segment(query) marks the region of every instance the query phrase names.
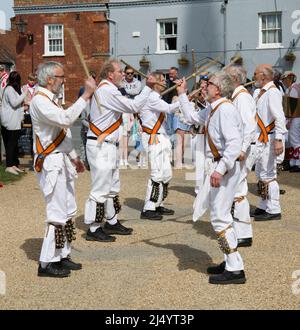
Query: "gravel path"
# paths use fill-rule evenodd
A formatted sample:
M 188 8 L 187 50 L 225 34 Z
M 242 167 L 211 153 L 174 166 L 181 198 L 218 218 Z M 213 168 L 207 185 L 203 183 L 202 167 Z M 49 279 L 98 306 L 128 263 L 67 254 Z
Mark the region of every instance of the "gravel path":
M 293 272 L 299 270 L 300 277 L 300 205 L 299 200 L 300 174 L 282 173 L 279 178 L 282 188 L 288 191 L 282 196 L 283 220 L 261 223 L 254 223 L 254 245 L 250 248 L 240 248 L 244 261 L 247 281 L 245 285 L 216 286 L 208 284 L 207 266 L 212 263 L 218 263 L 223 259 L 207 216 L 196 224 L 191 221 L 194 182 L 186 179 L 186 170 L 175 171 L 170 186 L 170 191 L 166 206 L 176 209 L 176 216 L 166 217 L 161 223 L 138 219 L 143 204 L 148 170 L 121 170 L 121 199 L 124 205 L 120 217 L 125 224 L 134 228 L 134 234 L 130 236 L 118 236 L 116 242 L 112 243 L 89 242 L 84 239 L 87 228 L 83 223 L 83 214 L 84 204 L 89 192 L 89 173 L 80 174 L 77 184 L 78 215 L 75 219 L 78 231 L 72 255 L 75 260 L 83 263 L 83 270 L 72 273 L 71 277 L 62 279 L 46 278 L 37 278 L 37 265 L 44 229 L 45 208 L 43 199 L 33 173 L 29 171 L 23 180 L 0 189 L 1 212 L 0 251 L 0 270 L 6 274 L 6 294 L 0 297 L 0 309 L 298 309 L 300 305 L 300 288 L 292 277 Z M 254 194 L 256 187 L 254 173 L 250 175 L 249 193 L 250 204 L 255 205 L 257 198 Z

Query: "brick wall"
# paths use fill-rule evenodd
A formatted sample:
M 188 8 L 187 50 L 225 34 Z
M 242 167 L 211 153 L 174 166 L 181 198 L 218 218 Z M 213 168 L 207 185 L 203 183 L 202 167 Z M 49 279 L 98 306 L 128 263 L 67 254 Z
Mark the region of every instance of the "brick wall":
M 73 4 L 92 3 L 98 3 L 109 2 L 106 0 L 96 0 L 98 1 L 92 0 L 86 0 L 82 1 L 78 0 L 50 0 L 52 1 L 46 0 L 14 0 L 14 6 L 24 6 L 43 5 L 60 5 Z
M 26 38 L 17 35 L 16 46 L 17 53 L 16 60 L 16 66 L 21 75 L 24 83 L 28 74 L 34 69 L 36 69 L 39 63 L 52 60 L 60 62 L 64 65 L 66 81 L 65 86 L 65 97 L 67 104 L 76 100 L 80 86 L 84 83 L 85 73 L 71 38 L 67 30 L 68 27 L 73 28 L 79 41 L 88 69 L 94 71 L 98 74 L 102 64 L 107 57 L 105 56 L 109 51 L 109 27 L 103 12 L 79 12 L 81 13 L 38 14 L 22 15 L 22 19 L 27 23 L 27 27 L 26 34 L 34 34 L 34 41 L 33 46 L 29 44 Z M 65 56 L 51 57 L 44 57 L 44 24 L 64 24 L 64 50 Z M 35 3 L 46 2 L 47 1 L 15 1 L 15 5 Z M 58 3 L 77 2 L 75 1 L 52 1 Z M 21 18 L 16 16 L 16 23 Z

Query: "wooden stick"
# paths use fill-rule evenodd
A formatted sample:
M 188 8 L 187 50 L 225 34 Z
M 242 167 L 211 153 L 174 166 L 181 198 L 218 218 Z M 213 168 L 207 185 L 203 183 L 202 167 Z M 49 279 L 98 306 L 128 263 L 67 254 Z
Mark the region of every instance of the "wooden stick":
M 186 78 L 186 81 L 190 80 L 190 79 L 194 78 L 199 75 L 204 71 L 208 69 L 211 66 L 217 62 L 217 59 L 213 60 L 210 60 L 208 64 L 204 66 L 200 69 L 192 74 Z M 164 91 L 161 95 L 164 96 L 164 95 L 169 93 L 177 88 L 177 85 L 175 85 L 170 88 Z
M 88 79 L 90 76 L 89 71 L 85 61 L 84 58 L 79 41 L 75 32 L 73 28 L 66 28 L 69 33 L 75 48 L 79 58 L 84 70 L 87 77 Z M 101 106 L 100 101 L 97 94 L 94 92 L 93 96 L 94 96 L 96 101 L 99 112 L 102 114 L 102 110 Z
M 193 48 L 192 51 L 192 68 L 193 72 L 196 72 L 196 64 L 195 66 L 196 61 L 195 52 Z M 194 79 L 194 83 L 193 88 L 195 88 L 196 84 L 196 78 L 197 80 L 196 76 Z
M 126 66 L 130 67 L 130 68 L 142 77 L 146 79 L 147 77 L 147 75 L 146 75 L 142 72 L 138 70 L 126 62 L 122 59 L 120 61 Z M 165 88 L 166 90 L 166 86 L 165 85 L 158 82 L 154 83 L 160 86 Z
M 249 82 L 243 85 L 244 87 L 248 87 L 247 86 L 255 84 L 256 81 L 253 81 Z

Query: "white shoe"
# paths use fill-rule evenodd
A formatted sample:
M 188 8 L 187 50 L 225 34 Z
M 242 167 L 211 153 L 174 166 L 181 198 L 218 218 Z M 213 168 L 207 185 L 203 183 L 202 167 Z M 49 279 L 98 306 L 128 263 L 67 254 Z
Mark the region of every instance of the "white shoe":
M 25 171 L 20 169 L 16 166 L 13 166 L 13 169 L 18 172 L 20 173 L 24 173 Z
M 120 163 L 119 164 L 120 166 L 124 166 L 124 160 L 122 159 L 120 159 Z
M 14 168 L 15 167 L 8 167 L 5 169 L 5 173 L 6 172 L 16 175 L 20 175 L 19 174 Z

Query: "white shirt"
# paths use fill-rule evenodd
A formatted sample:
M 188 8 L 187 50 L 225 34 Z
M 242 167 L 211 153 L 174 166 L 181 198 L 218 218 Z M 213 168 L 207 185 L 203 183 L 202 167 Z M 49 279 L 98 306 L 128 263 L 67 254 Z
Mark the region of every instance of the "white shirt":
M 125 78 L 122 81 L 122 85 L 124 88 L 127 94 L 132 95 L 130 96 L 135 96 L 139 94 L 140 93 L 142 88 L 141 83 L 137 78 L 133 78 L 132 82 L 128 82 Z
M 282 100 L 282 96 L 280 91 L 276 88 L 269 88 L 274 84 L 272 80 L 271 82 L 267 83 L 263 88 L 266 92 L 258 99 L 258 94 L 256 91 L 256 97 L 255 97 L 257 105 L 257 112 L 259 116 L 263 122 L 265 127 L 269 126 L 275 119 L 275 139 L 279 139 L 282 140 L 284 135 L 287 131 L 285 123 L 285 116 L 283 111 Z M 257 124 L 257 133 L 258 135 L 262 132 Z
M 63 128 L 67 129 L 67 135 L 63 141 L 55 150 L 55 152 L 60 152 L 68 154 L 73 159 L 77 157 L 76 153 L 72 145 L 72 139 L 71 130 L 69 129 L 79 116 L 85 107 L 87 103 L 81 96 L 70 108 L 66 109 L 61 108 L 52 102 L 56 97 L 52 92 L 45 88 L 39 86 L 37 91 L 39 91 L 47 95 L 48 97 L 41 95 L 35 95 L 30 104 L 30 111 L 33 127 L 33 138 L 34 144 L 33 149 L 36 154 L 36 135 L 38 136 L 44 149 L 46 148 L 56 139 Z
M 298 84 L 294 83 L 286 90 L 286 95 L 290 97 L 296 98 L 300 98 L 300 86 Z
M 180 106 L 179 102 L 174 102 L 176 103 L 169 104 L 162 99 L 160 94 L 155 91 L 152 91 L 145 106 L 142 109 L 139 115 L 142 122 L 142 125 L 148 128 L 152 129 L 158 120 L 161 113 L 172 113 L 176 111 Z M 163 134 L 167 134 L 166 119 L 165 119 L 162 124 L 157 133 Z
M 243 86 L 238 86 L 234 91 L 232 97 L 234 105 L 239 112 L 241 116 L 243 125 L 243 138 L 242 151 L 246 154 L 247 150 L 252 142 L 255 142 L 256 138 L 256 127 L 257 125 L 255 115 L 256 117 L 256 104 L 253 98 L 247 91 Z M 234 98 L 241 90 L 246 90 L 246 92 L 242 92 L 235 98 Z
M 24 108 L 22 104 L 25 98 L 25 92 L 20 95 L 16 92 L 14 88 L 10 86 L 7 86 L 4 91 L 3 96 L 2 103 L 2 107 L 0 111 L 1 123 L 2 126 L 9 130 L 20 130 L 22 121 L 24 117 Z
M 210 119 L 208 127 L 208 131 L 211 138 L 221 157 L 215 170 L 219 173 L 223 175 L 228 171 L 234 167 L 235 162 L 240 155 L 242 149 L 243 133 L 241 116 L 232 103 L 228 103 L 226 102 L 219 106 Z M 218 106 L 223 101 L 227 99 L 223 98 L 220 98 L 205 109 L 197 112 L 194 112 L 193 105 L 185 94 L 179 95 L 179 100 L 181 105 L 181 109 L 186 119 L 190 122 L 197 125 L 207 125 L 207 124 L 211 110 Z M 208 139 L 206 137 L 206 158 L 214 158 L 208 143 Z
M 90 119 L 93 124 L 99 129 L 103 132 L 111 126 L 117 121 L 118 121 L 122 113 L 138 113 L 145 104 L 152 90 L 149 87 L 145 86 L 141 93 L 134 98 L 136 99 L 130 99 L 122 95 L 116 86 L 112 83 L 107 80 L 103 80 L 100 85 L 96 92 L 101 105 L 101 114 L 96 103 L 95 97 L 92 98 L 90 110 Z M 116 130 L 108 136 L 107 135 L 106 140 L 117 142 L 119 139 L 119 130 Z M 95 134 L 89 129 L 87 136 L 95 136 Z

